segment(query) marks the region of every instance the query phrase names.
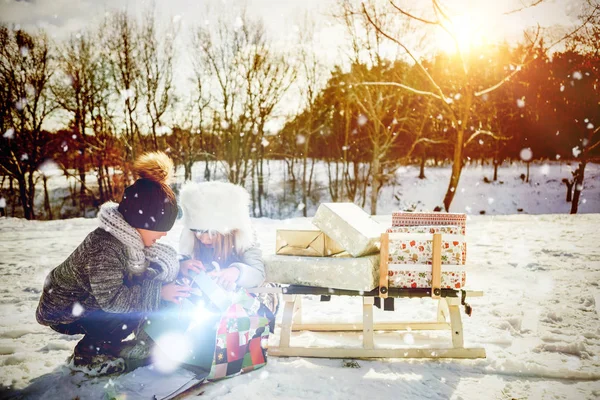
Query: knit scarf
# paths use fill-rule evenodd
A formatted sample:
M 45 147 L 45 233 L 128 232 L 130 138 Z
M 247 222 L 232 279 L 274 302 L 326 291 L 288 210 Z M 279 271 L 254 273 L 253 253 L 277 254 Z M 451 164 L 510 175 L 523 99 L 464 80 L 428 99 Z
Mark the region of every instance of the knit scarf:
M 145 247 L 140 234 L 137 230 L 126 222 L 122 215 L 118 210 L 118 204 L 113 202 L 107 202 L 101 206 L 98 216 L 100 227 L 111 234 L 126 246 L 128 257 L 128 271 L 134 275 L 140 275 L 148 270 L 151 262 L 158 264 L 162 269 L 153 279 L 170 282 L 176 279 L 179 271 L 179 264 L 176 251 L 172 247 L 160 243 L 156 243 L 149 247 Z

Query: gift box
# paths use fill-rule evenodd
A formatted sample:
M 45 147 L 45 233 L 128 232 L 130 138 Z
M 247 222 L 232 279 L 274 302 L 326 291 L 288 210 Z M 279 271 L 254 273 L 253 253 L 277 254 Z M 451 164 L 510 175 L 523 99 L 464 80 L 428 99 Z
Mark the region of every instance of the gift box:
M 341 289 L 370 291 L 379 285 L 379 254 L 361 257 L 311 257 L 275 255 L 271 254 L 264 256 L 266 272 L 266 280 L 283 284 L 291 284 Z
M 441 261 L 442 265 L 464 265 L 466 261 L 466 244 L 464 235 L 461 234 L 462 228 L 458 226 L 412 226 L 394 227 L 387 229 L 389 236 L 389 254 L 388 261 L 392 264 L 432 264 L 432 253 L 433 234 L 438 233 L 442 234 L 441 252 Z
M 430 265 L 416 264 L 388 264 L 388 275 L 390 287 L 403 288 L 432 288 L 432 273 Z M 440 283 L 440 287 L 448 289 L 459 289 L 465 286 L 466 278 L 465 266 L 449 266 L 447 267 L 442 267 Z
M 288 229 L 278 229 L 276 233 L 276 254 L 283 255 L 309 256 L 316 257 L 323 257 L 330 256 L 341 253 L 345 250 L 332 239 L 318 229 L 308 229 L 296 230 Z
M 392 213 L 392 227 L 407 226 L 431 226 L 442 225 L 446 226 L 451 225 L 461 227 L 461 234 L 466 235 L 466 214 L 458 213 L 428 212 L 403 212 L 399 211 Z
M 353 203 L 323 203 L 319 207 L 312 221 L 314 225 L 335 241 L 346 251 L 354 257 L 358 257 L 379 252 L 380 242 L 380 236 L 385 230 L 382 225 L 373 220 L 365 211 Z

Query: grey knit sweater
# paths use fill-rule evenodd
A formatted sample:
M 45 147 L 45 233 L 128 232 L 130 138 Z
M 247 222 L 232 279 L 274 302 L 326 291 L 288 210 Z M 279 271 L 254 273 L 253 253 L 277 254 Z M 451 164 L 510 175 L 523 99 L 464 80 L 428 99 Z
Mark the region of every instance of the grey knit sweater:
M 64 262 L 51 271 L 47 277 L 36 313 L 37 322 L 48 326 L 71 323 L 97 310 L 113 313 L 146 312 L 158 309 L 161 300 L 160 293 L 163 281 L 153 279 L 157 273 L 155 268 L 160 268 L 157 264 L 153 264 L 140 276 L 132 276 L 128 271 L 126 246 L 105 230 L 98 228 L 89 234 L 86 238 Z

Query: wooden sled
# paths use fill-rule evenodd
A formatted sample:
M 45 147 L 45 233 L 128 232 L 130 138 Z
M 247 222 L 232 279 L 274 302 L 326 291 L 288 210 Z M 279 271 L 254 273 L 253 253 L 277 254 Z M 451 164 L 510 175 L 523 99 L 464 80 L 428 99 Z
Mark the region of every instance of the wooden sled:
M 389 234 L 385 233 L 381 236 L 379 287 L 369 292 L 294 285 L 283 288 L 257 288 L 256 291 L 277 291 L 283 294 L 284 302 L 279 345 L 269 347 L 269 356 L 290 356 L 336 358 L 486 358 L 485 348 L 465 348 L 460 306 L 464 306 L 466 314 L 471 315 L 471 308 L 465 301 L 467 297 L 478 297 L 484 294 L 480 291 L 457 290 L 441 288 L 441 234 L 437 233 L 433 234 L 432 251 L 432 288 L 397 288 L 389 287 L 388 270 L 389 242 Z M 363 300 L 362 324 L 333 323 L 320 323 L 306 324 L 302 322 L 301 295 L 342 296 L 360 296 Z M 428 297 L 437 302 L 437 320 L 418 322 L 394 322 L 373 324 L 373 306 L 377 297 L 382 299 L 391 298 L 401 298 Z M 385 348 L 376 345 L 374 331 L 407 331 L 415 331 L 439 330 L 451 332 L 451 347 Z M 297 347 L 290 344 L 293 331 L 341 332 L 348 331 L 362 331 L 363 340 L 360 348 L 337 347 L 333 348 L 313 347 Z
M 373 307 L 375 298 L 379 296 L 379 288 L 369 292 L 363 292 L 293 285 L 286 288 L 273 288 L 257 289 L 257 291 L 278 291 L 282 293 L 284 301 L 279 346 L 269 346 L 269 356 L 290 356 L 332 358 L 355 358 L 359 359 L 378 358 L 486 358 L 485 348 L 465 348 L 462 321 L 460 311 L 461 306 L 469 307 L 464 300 L 468 297 L 482 296 L 483 292 L 446 289 L 442 289 L 439 295 L 437 321 L 409 322 L 390 322 L 373 324 Z M 316 323 L 306 324 L 302 322 L 302 295 L 343 296 L 361 296 L 363 300 L 362 323 Z M 376 345 L 375 338 L 375 331 L 398 331 L 399 342 L 403 331 L 445 330 L 453 332 L 451 347 L 393 348 L 383 348 Z M 297 347 L 290 344 L 293 331 L 337 332 L 362 331 L 363 340 L 360 348 L 334 347 L 330 348 L 316 347 Z M 387 297 L 402 298 L 431 297 L 431 289 L 407 289 L 389 288 Z

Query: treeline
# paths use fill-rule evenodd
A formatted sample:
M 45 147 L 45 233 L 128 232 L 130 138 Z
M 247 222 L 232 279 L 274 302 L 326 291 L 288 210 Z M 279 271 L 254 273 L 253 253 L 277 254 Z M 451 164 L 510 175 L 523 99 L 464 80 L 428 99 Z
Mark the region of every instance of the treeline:
M 407 57 L 384 56 L 383 43 L 405 46 L 397 37 L 399 19 L 367 2 L 356 10 L 351 2 L 340 1 L 336 16 L 346 26 L 350 45 L 345 59 L 330 71 L 316 55 L 313 28 L 306 22 L 294 47 L 279 50 L 266 34 L 263 22 L 243 14 L 233 19 L 218 15 L 182 34 L 177 19 L 160 26 L 151 11 L 139 21 L 122 12 L 112 13 L 99 25 L 54 44 L 44 32 L 26 32 L 6 26 L 0 27 L 0 144 L 1 187 L 18 201 L 25 218 L 54 218 L 47 188 L 48 160 L 72 181 L 70 201 L 81 210 L 119 197 L 131 178 L 130 165 L 142 150 L 165 150 L 185 172 L 185 179 L 200 179 L 192 174 L 192 165 L 204 161 L 203 179 L 214 179 L 213 161 L 218 161 L 229 181 L 245 185 L 252 193 L 254 216 L 265 215 L 264 160 L 284 159 L 291 192 L 300 192 L 298 202 L 306 206 L 311 193 L 315 160 L 324 160 L 328 164 L 329 194 L 334 201 L 363 201 L 375 214 L 378 192 L 393 176 L 394 170 L 401 164 L 420 163 L 423 178 L 427 159 L 452 163 L 452 176 L 442 205 L 449 210 L 465 159 L 491 160 L 496 167 L 509 158 L 528 162 L 538 159 L 578 160 L 580 166 L 566 182 L 576 212 L 586 164 L 598 151 L 600 118 L 599 97 L 599 8 L 590 9 L 580 30 L 564 38 L 565 49 L 557 53 L 540 35 L 528 34 L 519 45 L 491 45 L 469 52 L 441 53 L 419 60 L 405 47 Z M 191 65 L 186 87 L 176 87 L 175 69 L 185 58 Z M 45 193 L 44 210 L 35 210 L 33 198 L 41 182 Z M 42 129 L 45 123 L 62 120 L 70 122 L 52 133 Z M 175 43 L 184 36 L 189 43 L 184 54 L 177 54 Z M 270 131 L 285 111 L 286 124 L 276 132 Z M 300 104 L 296 113 L 285 108 L 291 97 Z M 419 28 L 407 23 L 399 27 L 415 34 Z M 88 181 L 92 170 L 96 180 Z

